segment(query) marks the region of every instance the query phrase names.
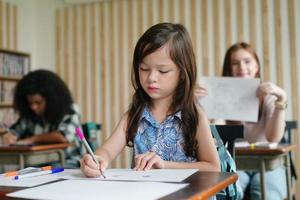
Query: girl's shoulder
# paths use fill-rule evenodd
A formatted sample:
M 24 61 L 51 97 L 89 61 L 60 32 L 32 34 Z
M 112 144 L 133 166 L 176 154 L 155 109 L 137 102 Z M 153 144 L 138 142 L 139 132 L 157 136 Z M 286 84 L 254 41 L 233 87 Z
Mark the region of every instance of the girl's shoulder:
M 128 112 L 126 112 L 120 117 L 119 124 L 123 124 L 123 127 L 125 124 L 126 128 L 128 123 L 129 117 L 129 116 Z

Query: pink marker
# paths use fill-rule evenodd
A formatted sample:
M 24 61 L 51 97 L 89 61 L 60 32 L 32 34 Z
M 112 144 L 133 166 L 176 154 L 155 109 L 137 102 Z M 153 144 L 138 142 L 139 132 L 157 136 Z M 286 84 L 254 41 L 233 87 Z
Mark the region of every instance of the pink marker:
M 84 135 L 79 127 L 77 128 L 76 129 L 76 133 L 77 135 L 83 143 L 88 152 L 92 157 L 96 164 L 98 164 L 98 162 L 93 152 L 85 138 Z M 106 177 L 103 173 L 100 167 L 100 171 L 103 177 L 106 178 Z

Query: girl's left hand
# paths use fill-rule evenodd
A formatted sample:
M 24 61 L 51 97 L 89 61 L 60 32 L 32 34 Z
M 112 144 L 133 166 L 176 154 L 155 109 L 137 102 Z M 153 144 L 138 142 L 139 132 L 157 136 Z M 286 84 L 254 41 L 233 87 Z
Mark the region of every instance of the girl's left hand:
M 28 138 L 20 140 L 17 141 L 16 144 L 23 145 L 30 145 L 34 144 L 34 143 L 31 137 L 29 138 Z
M 164 160 L 159 157 L 155 152 L 151 151 L 147 152 L 143 154 L 140 154 L 135 157 L 135 165 L 134 170 L 140 171 L 141 170 L 148 170 L 152 168 L 161 169 L 165 168 L 164 167 Z
M 194 95 L 197 97 L 195 98 L 199 98 L 204 97 L 208 95 L 208 91 L 207 88 L 197 83 L 195 86 L 194 93 Z
M 286 92 L 282 89 L 276 85 L 270 82 L 263 82 L 265 83 L 261 83 L 257 90 L 257 96 L 259 97 L 263 97 L 268 94 L 270 94 L 276 96 L 278 101 L 286 101 Z

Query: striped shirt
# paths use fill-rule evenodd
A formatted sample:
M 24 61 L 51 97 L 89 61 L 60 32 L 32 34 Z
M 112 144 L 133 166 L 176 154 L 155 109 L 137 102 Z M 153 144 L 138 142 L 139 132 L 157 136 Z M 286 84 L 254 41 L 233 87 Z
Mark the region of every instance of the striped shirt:
M 71 107 L 70 112 L 64 116 L 60 123 L 57 125 L 46 123 L 41 118 L 27 119 L 20 118 L 13 126 L 12 124 L 11 130 L 15 132 L 18 137 L 18 139 L 22 139 L 30 137 L 34 135 L 38 135 L 48 133 L 53 131 L 57 131 L 61 132 L 72 146 L 73 147 L 69 147 L 65 150 L 66 162 L 71 164 L 69 165 L 74 165 L 74 167 L 79 166 L 79 161 L 84 152 L 84 148 L 75 135 L 75 127 L 81 127 L 80 116 L 79 109 L 77 105 L 73 104 Z

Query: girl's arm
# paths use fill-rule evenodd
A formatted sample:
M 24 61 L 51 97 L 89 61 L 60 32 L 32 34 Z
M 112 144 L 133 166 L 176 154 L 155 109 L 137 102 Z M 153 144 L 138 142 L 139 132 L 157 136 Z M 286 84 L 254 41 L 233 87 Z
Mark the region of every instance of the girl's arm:
M 276 96 L 277 100 L 273 103 L 275 103 L 275 105 L 269 105 L 271 106 L 275 106 L 272 116 L 269 119 L 266 124 L 266 137 L 269 142 L 279 142 L 283 136 L 285 127 L 285 109 L 286 108 L 282 107 L 286 102 L 286 95 L 285 91 L 274 84 L 270 82 L 265 82 L 260 85 L 258 89 L 258 96 L 262 96 L 264 97 L 269 94 Z M 277 105 L 276 104 L 279 104 L 279 106 Z
M 179 162 L 165 161 L 160 158 L 155 152 L 148 152 L 144 154 L 138 156 L 135 160 L 135 170 L 147 170 L 153 168 L 158 168 L 181 169 L 198 169 L 202 171 L 220 171 L 220 163 L 218 153 L 210 130 L 209 123 L 204 113 L 200 107 L 199 109 L 199 118 L 198 129 L 196 134 L 196 138 L 198 142 L 198 152 L 197 150 L 198 159 L 197 157 L 198 162 Z
M 16 144 L 37 144 L 37 143 L 41 144 L 58 143 L 67 143 L 68 141 L 62 133 L 58 131 L 54 131 L 52 132 L 46 133 L 38 135 L 36 135 L 20 140 L 17 141 Z
M 101 167 L 101 171 L 104 171 L 111 161 L 115 159 L 119 153 L 123 150 L 126 145 L 126 140 L 127 118 L 127 114 L 125 114 L 120 121 L 110 137 L 108 138 L 102 146 L 97 149 L 95 153 L 99 163 L 95 163 L 90 155 L 87 154 L 83 156 L 82 160 L 81 161 L 81 169 L 86 176 L 91 177 L 99 177 L 101 174 L 99 167 Z
M 122 118 L 113 132 L 113 133 L 105 142 L 101 147 L 96 150 L 96 155 L 100 156 L 109 163 L 116 158 L 117 155 L 123 150 L 126 145 L 126 139 L 127 119 L 127 114 L 122 117 Z

